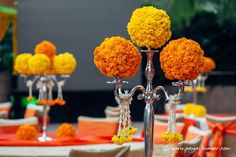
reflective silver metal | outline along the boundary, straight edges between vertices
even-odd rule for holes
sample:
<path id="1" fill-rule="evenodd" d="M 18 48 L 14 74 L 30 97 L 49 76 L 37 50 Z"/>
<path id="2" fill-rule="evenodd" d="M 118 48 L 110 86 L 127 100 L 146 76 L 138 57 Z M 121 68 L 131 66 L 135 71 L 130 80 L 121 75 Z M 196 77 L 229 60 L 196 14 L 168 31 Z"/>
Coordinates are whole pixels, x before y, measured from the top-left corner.
<path id="1" fill-rule="evenodd" d="M 56 75 L 46 75 L 34 76 L 20 75 L 23 77 L 27 87 L 29 88 L 29 96 L 32 96 L 32 88 L 35 83 L 36 87 L 39 91 L 39 97 L 38 99 L 45 101 L 49 101 L 53 100 L 52 95 L 52 90 L 56 82 L 58 89 L 58 95 L 62 97 L 62 87 L 65 83 L 67 79 L 68 78 L 71 76 L 67 75 L 63 75 L 59 76 L 62 78 L 59 80 L 57 79 Z M 43 104 L 43 121 L 42 132 L 43 130 L 42 136 L 38 138 L 38 141 L 42 142 L 51 141 L 52 139 L 52 138 L 47 136 L 47 117 L 50 107 L 45 104 L 44 106 Z"/>

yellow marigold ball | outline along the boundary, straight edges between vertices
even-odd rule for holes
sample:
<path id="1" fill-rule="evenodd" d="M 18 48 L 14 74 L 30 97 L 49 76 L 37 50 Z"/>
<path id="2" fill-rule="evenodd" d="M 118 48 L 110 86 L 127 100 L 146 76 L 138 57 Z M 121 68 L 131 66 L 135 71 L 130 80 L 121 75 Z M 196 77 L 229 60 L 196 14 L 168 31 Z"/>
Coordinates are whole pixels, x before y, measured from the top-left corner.
<path id="1" fill-rule="evenodd" d="M 194 116 L 199 117 L 204 117 L 207 113 L 207 109 L 202 105 L 197 105 L 193 108 L 193 112 L 192 110 Z"/>
<path id="2" fill-rule="evenodd" d="M 100 72 L 109 77 L 113 77 L 128 78 L 133 77 L 138 70 L 141 62 L 141 56 L 137 48 L 128 40 L 119 36 L 113 36 L 115 37 L 107 38 L 102 42 L 100 46 L 96 47 L 94 51 L 94 62 L 96 66 L 100 71 Z"/>
<path id="3" fill-rule="evenodd" d="M 202 69 L 201 67 L 201 72 L 210 72 L 216 68 L 216 64 L 215 64 L 214 60 L 209 57 L 204 57 L 204 63 Z"/>
<path id="4" fill-rule="evenodd" d="M 14 68 L 17 73 L 22 74 L 26 74 L 26 75 L 30 74 L 30 72 L 28 64 L 29 59 L 32 57 L 32 54 L 28 53 L 23 53 L 25 54 L 21 54 L 16 57 L 15 62 Z"/>
<path id="5" fill-rule="evenodd" d="M 43 54 L 49 57 L 50 60 L 52 60 L 56 53 L 56 46 L 51 42 L 46 40 L 44 41 L 43 41 L 36 45 L 35 49 L 35 53 L 38 54 Z"/>
<path id="6" fill-rule="evenodd" d="M 136 9 L 132 14 L 131 18 L 127 26 L 128 30 L 128 34 L 129 34 L 133 42 L 137 44 L 138 46 L 143 47 L 151 48 L 155 49 L 160 47 L 164 45 L 170 38 L 172 33 L 171 32 L 171 23 L 170 18 L 164 10 L 158 9 L 152 6 L 147 6 L 149 7 L 144 7 Z"/>
<path id="7" fill-rule="evenodd" d="M 165 74 L 165 77 L 171 80 L 175 79 L 182 80 L 195 80 L 200 73 L 200 70 L 203 65 L 203 57 L 204 51 L 203 51 L 198 43 L 192 40 L 184 38 L 180 38 L 180 39 L 170 41 L 163 49 L 161 53 L 160 54 L 160 61 L 161 67 Z"/>
<path id="8" fill-rule="evenodd" d="M 76 135 L 76 131 L 75 127 L 67 123 L 64 123 L 62 124 L 57 128 L 56 133 L 56 137 L 60 139 L 61 138 L 75 137 Z"/>
<path id="9" fill-rule="evenodd" d="M 72 74 L 76 67 L 77 62 L 76 61 L 75 57 L 71 54 L 67 52 L 66 52 L 62 54 L 60 54 L 57 56 L 55 56 L 53 61 L 54 67 L 56 72 L 60 74 Z"/>
<path id="10" fill-rule="evenodd" d="M 183 112 L 185 115 L 189 115 L 192 114 L 195 104 L 193 103 L 186 103 L 185 107 L 183 111 Z"/>
<path id="11" fill-rule="evenodd" d="M 37 139 L 37 132 L 36 128 L 30 125 L 24 125 L 20 126 L 17 130 L 16 135 L 16 139 L 20 140 L 24 140 L 33 141 Z"/>
<path id="12" fill-rule="evenodd" d="M 50 60 L 46 55 L 42 54 L 35 54 L 34 56 L 30 58 L 28 63 L 29 67 L 29 71 L 30 70 L 32 74 L 39 74 L 37 75 L 47 74 L 48 70 L 49 69 L 51 64 Z"/>

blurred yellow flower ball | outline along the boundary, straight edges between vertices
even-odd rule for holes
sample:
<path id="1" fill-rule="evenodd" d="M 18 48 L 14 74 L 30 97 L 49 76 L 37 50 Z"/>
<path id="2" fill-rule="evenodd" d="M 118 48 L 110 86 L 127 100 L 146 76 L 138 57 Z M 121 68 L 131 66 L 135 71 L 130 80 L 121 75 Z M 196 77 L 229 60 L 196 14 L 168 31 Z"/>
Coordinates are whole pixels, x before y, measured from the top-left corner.
<path id="1" fill-rule="evenodd" d="M 75 57 L 71 54 L 67 52 L 66 52 L 62 54 L 58 54 L 60 55 L 54 57 L 53 63 L 55 70 L 58 74 L 73 74 L 71 73 L 75 70 L 77 62 L 76 61 Z"/>
<path id="2" fill-rule="evenodd" d="M 170 18 L 164 10 L 158 9 L 152 6 L 147 6 L 149 7 L 144 7 L 136 9 L 133 13 L 127 26 L 128 30 L 128 34 L 129 34 L 133 42 L 137 44 L 138 46 L 143 47 L 151 48 L 155 49 L 160 47 L 164 45 L 166 41 L 170 40 L 171 34 L 171 23 Z"/>
<path id="3" fill-rule="evenodd" d="M 30 58 L 28 63 L 29 65 L 29 70 L 30 70 L 32 74 L 40 75 L 44 74 L 48 74 L 47 73 L 49 70 L 51 64 L 50 60 L 46 55 L 42 54 L 35 54 L 34 56 Z"/>
<path id="4" fill-rule="evenodd" d="M 16 57 L 15 62 L 14 68 L 17 73 L 22 74 L 26 74 L 26 75 L 30 74 L 30 72 L 28 64 L 29 59 L 32 57 L 32 54 L 28 53 L 23 53 L 25 54 L 21 54 Z"/>

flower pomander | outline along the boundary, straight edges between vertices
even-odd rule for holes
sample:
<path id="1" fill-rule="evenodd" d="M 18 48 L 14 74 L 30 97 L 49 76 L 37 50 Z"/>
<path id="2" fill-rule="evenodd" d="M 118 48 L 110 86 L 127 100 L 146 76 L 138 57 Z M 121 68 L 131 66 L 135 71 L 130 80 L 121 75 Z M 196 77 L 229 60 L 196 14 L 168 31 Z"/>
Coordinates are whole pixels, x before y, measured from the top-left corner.
<path id="1" fill-rule="evenodd" d="M 216 64 L 215 64 L 214 60 L 209 57 L 204 57 L 204 63 L 201 69 L 201 72 L 210 72 L 216 68 Z"/>
<path id="2" fill-rule="evenodd" d="M 17 73 L 22 74 L 29 75 L 30 73 L 29 67 L 28 64 L 29 59 L 32 57 L 32 54 L 28 53 L 23 53 L 25 54 L 21 54 L 16 57 L 15 62 L 14 69 L 15 69 Z"/>
<path id="3" fill-rule="evenodd" d="M 165 74 L 165 77 L 171 80 L 175 79 L 182 80 L 193 80 L 197 78 L 200 73 L 200 70 L 203 65 L 203 57 L 204 51 L 203 51 L 198 43 L 192 40 L 184 38 L 180 38 L 180 39 L 170 41 L 163 49 L 161 53 L 160 54 L 160 61 L 161 67 Z"/>
<path id="4" fill-rule="evenodd" d="M 52 43 L 49 41 L 45 40 L 41 42 L 35 46 L 35 53 L 38 54 L 43 54 L 45 55 L 52 61 L 54 57 L 56 54 L 56 46 Z"/>
<path id="5" fill-rule="evenodd" d="M 57 129 L 56 132 L 56 136 L 58 139 L 65 138 L 72 138 L 76 136 L 76 130 L 74 126 L 70 124 L 66 123 L 61 124 Z"/>
<path id="6" fill-rule="evenodd" d="M 29 70 L 30 70 L 32 74 L 42 75 L 43 74 L 47 74 L 48 70 L 49 69 L 51 64 L 50 60 L 46 55 L 42 54 L 35 54 L 34 56 L 30 58 L 28 63 L 29 65 Z"/>
<path id="7" fill-rule="evenodd" d="M 182 141 L 183 141 L 183 135 L 180 134 L 176 132 L 177 133 L 170 132 L 172 133 L 166 132 L 164 133 L 162 133 L 161 136 L 164 141 L 164 142 L 172 144 L 171 143 L 173 144 L 178 143 Z"/>
<path id="8" fill-rule="evenodd" d="M 187 103 L 183 111 L 185 115 L 189 116 L 190 115 L 194 115 L 196 117 L 203 117 L 207 114 L 207 110 L 203 105 L 191 103 Z"/>
<path id="9" fill-rule="evenodd" d="M 53 64 L 56 72 L 60 74 L 72 74 L 76 67 L 77 62 L 76 61 L 75 57 L 70 53 L 68 52 L 64 52 L 66 53 L 60 54 L 59 55 L 54 57 Z"/>
<path id="10" fill-rule="evenodd" d="M 145 47 L 154 49 L 159 48 L 165 44 L 170 38 L 172 33 L 171 32 L 171 23 L 170 18 L 164 10 L 158 9 L 152 6 L 147 6 L 149 7 L 144 7 L 136 9 L 133 13 L 127 26 L 128 30 L 128 34 L 129 34 L 133 42 L 137 44 L 137 45 L 141 47 Z"/>
<path id="11" fill-rule="evenodd" d="M 134 76 L 138 70 L 141 62 L 141 56 L 137 48 L 128 40 L 119 36 L 114 36 L 110 38 L 107 38 L 102 42 L 100 46 L 96 47 L 94 53 L 94 62 L 96 66 L 100 71 L 102 73 L 108 77 L 109 77 L 129 78 Z"/>
<path id="12" fill-rule="evenodd" d="M 17 130 L 16 135 L 16 139 L 19 140 L 25 140 L 32 141 L 37 140 L 37 131 L 35 127 L 30 125 L 24 125 L 20 126 Z"/>

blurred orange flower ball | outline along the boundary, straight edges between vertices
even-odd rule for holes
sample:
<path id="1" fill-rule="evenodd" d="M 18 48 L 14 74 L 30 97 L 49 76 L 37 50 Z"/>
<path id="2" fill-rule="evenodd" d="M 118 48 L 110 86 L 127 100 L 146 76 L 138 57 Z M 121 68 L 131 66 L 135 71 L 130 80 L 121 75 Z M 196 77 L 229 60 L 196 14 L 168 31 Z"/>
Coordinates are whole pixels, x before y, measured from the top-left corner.
<path id="1" fill-rule="evenodd" d="M 161 53 L 160 54 L 160 59 L 161 67 L 165 74 L 165 77 L 171 80 L 175 79 L 182 80 L 195 80 L 200 73 L 200 70 L 203 65 L 203 57 L 204 51 L 203 51 L 198 43 L 192 40 L 184 38 L 180 38 L 180 39 L 170 41 L 163 49 Z"/>
<path id="2" fill-rule="evenodd" d="M 36 128 L 30 125 L 24 125 L 20 126 L 17 130 L 16 135 L 16 139 L 20 140 L 24 140 L 33 141 L 37 139 L 37 132 Z"/>
<path id="3" fill-rule="evenodd" d="M 214 60 L 209 57 L 204 57 L 204 63 L 202 69 L 201 67 L 201 72 L 210 72 L 216 68 L 216 64 L 215 64 Z"/>
<path id="4" fill-rule="evenodd" d="M 64 123 L 62 124 L 57 128 L 56 133 L 56 137 L 60 139 L 61 138 L 75 137 L 76 135 L 76 130 L 74 126 L 67 123 Z"/>
<path id="5" fill-rule="evenodd" d="M 133 77 L 138 70 L 141 62 L 141 56 L 137 48 L 128 40 L 119 36 L 114 36 L 110 38 L 107 38 L 102 42 L 100 46 L 96 47 L 94 51 L 94 62 L 96 66 L 100 71 L 100 72 L 109 77 L 113 77 L 128 78 Z"/>
<path id="6" fill-rule="evenodd" d="M 47 56 L 47 58 L 48 56 L 50 60 L 53 60 L 53 58 L 56 54 L 56 47 L 52 42 L 45 40 L 36 45 L 35 49 L 35 53 L 38 54 L 43 54 Z"/>

